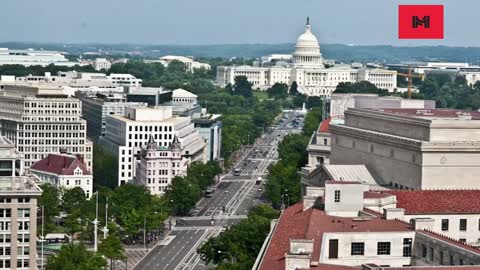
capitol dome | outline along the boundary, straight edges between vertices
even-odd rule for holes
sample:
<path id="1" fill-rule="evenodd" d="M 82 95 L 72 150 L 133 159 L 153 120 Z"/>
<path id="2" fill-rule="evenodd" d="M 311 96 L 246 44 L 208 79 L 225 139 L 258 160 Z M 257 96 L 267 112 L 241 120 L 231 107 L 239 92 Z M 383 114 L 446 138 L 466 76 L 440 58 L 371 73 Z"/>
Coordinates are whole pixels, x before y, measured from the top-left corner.
<path id="1" fill-rule="evenodd" d="M 309 17 L 307 20 L 306 29 L 304 33 L 299 36 L 297 40 L 295 52 L 293 54 L 293 62 L 295 66 L 318 66 L 322 65 L 322 57 L 320 51 L 320 47 L 317 39 L 311 31 L 311 25 L 310 27 Z"/>

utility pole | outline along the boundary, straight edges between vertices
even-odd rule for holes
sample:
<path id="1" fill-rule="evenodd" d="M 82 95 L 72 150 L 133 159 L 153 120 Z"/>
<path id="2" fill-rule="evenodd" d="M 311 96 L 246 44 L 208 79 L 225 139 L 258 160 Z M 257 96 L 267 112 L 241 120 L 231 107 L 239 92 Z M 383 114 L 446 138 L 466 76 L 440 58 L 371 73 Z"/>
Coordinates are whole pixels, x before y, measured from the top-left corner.
<path id="1" fill-rule="evenodd" d="M 42 236 L 41 247 L 41 269 L 43 270 L 44 268 L 44 244 L 45 240 L 44 231 L 44 206 L 41 207 L 42 211 L 42 217 L 41 232 Z"/>
<path id="2" fill-rule="evenodd" d="M 107 228 L 108 222 L 108 197 L 106 197 L 106 201 L 105 214 L 105 225 L 103 229 L 104 237 L 104 239 L 108 237 L 108 226 Z"/>
<path id="3" fill-rule="evenodd" d="M 144 247 L 145 251 L 147 249 L 146 246 L 146 214 L 144 217 L 144 224 L 143 233 L 144 243 Z"/>
<path id="4" fill-rule="evenodd" d="M 96 216 L 94 222 L 93 220 L 94 228 L 94 250 L 95 254 L 97 252 L 98 242 L 98 231 L 97 233 L 99 221 L 98 220 L 98 190 L 96 193 Z"/>

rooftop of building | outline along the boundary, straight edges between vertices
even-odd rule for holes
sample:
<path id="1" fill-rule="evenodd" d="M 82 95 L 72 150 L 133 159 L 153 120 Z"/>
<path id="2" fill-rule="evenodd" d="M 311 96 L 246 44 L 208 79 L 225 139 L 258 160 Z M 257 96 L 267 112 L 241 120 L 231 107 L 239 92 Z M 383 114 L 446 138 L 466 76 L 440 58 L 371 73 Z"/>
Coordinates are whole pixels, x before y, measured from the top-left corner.
<path id="1" fill-rule="evenodd" d="M 11 142 L 8 138 L 4 136 L 0 136 L 0 148 L 4 148 L 4 147 L 8 148 L 15 147 L 13 143 L 14 142 Z"/>
<path id="2" fill-rule="evenodd" d="M 60 154 L 49 154 L 47 157 L 34 163 L 30 168 L 32 172 L 36 171 L 58 175 L 74 175 L 75 170 L 78 168 L 81 170 L 83 175 L 91 175 L 91 173 L 84 162 L 83 157 L 78 155 Z"/>
<path id="3" fill-rule="evenodd" d="M 330 121 L 331 123 L 331 119 L 330 117 L 326 119 L 321 122 L 318 129 L 318 132 L 325 133 L 327 133 L 329 131 Z"/>
<path id="4" fill-rule="evenodd" d="M 5 196 L 18 194 L 19 195 L 25 195 L 40 196 L 42 191 L 39 186 L 35 184 L 34 178 L 27 176 L 18 176 L 14 177 L 2 176 L 0 179 L 0 195 Z"/>
<path id="5" fill-rule="evenodd" d="M 375 179 L 369 171 L 366 166 L 362 164 L 354 165 L 347 165 L 327 164 L 323 164 L 324 171 L 331 177 L 329 178 L 333 179 L 337 182 L 361 183 L 375 186 L 379 185 Z"/>
<path id="6" fill-rule="evenodd" d="M 188 91 L 181 88 L 180 88 L 173 90 L 172 97 L 173 98 L 197 98 L 198 96 Z"/>
<path id="7" fill-rule="evenodd" d="M 384 232 L 413 232 L 414 230 L 411 224 L 396 220 L 387 220 L 377 217 L 361 217 L 355 218 L 343 217 L 339 217 L 327 215 L 325 211 L 315 208 L 303 209 L 303 201 L 284 210 L 280 217 L 260 266 L 260 270 L 265 270 L 284 269 L 285 261 L 285 254 L 289 253 L 291 239 L 314 239 L 313 249 L 311 261 L 319 261 L 324 233 L 344 232 L 347 233 L 357 232 L 361 233 Z"/>
<path id="8" fill-rule="evenodd" d="M 376 111 L 381 113 L 395 115 L 426 119 L 463 119 L 480 120 L 480 112 L 476 111 L 468 111 L 456 109 L 390 109 L 386 108 L 384 109 L 370 110 L 372 111 Z"/>
<path id="9" fill-rule="evenodd" d="M 426 230 L 415 230 L 414 225 L 397 219 L 387 220 L 381 214 L 366 210 L 364 213 L 371 216 L 353 217 L 339 217 L 327 215 L 325 211 L 315 208 L 303 209 L 303 201 L 284 210 L 281 215 L 276 225 L 261 262 L 259 270 L 281 270 L 285 269 L 285 255 L 290 253 L 290 241 L 306 239 L 313 240 L 313 250 L 311 257 L 311 262 L 319 262 L 321 251 L 323 245 L 324 233 L 350 233 L 403 232 L 412 232 L 419 233 L 438 240 L 466 251 L 480 255 L 480 249 L 441 234 Z M 354 267 L 335 265 L 320 264 L 318 265 L 312 265 L 308 270 L 317 269 L 330 269 L 334 270 L 351 269 L 363 269 L 360 267 Z M 434 266 L 425 266 L 418 269 L 439 269 Z M 390 268 L 381 268 L 384 269 L 409 269 L 412 267 Z M 444 268 L 443 265 L 441 269 L 458 269 L 453 267 Z M 466 269 L 462 267 L 457 267 L 460 269 Z M 474 269 L 480 269 L 478 266 Z"/>
<path id="10" fill-rule="evenodd" d="M 396 196 L 396 207 L 405 209 L 405 215 L 426 214 L 476 214 L 480 213 L 480 190 L 385 190 L 376 192 L 371 191 L 366 194 L 367 198 L 378 197 L 386 197 L 394 195 Z"/>

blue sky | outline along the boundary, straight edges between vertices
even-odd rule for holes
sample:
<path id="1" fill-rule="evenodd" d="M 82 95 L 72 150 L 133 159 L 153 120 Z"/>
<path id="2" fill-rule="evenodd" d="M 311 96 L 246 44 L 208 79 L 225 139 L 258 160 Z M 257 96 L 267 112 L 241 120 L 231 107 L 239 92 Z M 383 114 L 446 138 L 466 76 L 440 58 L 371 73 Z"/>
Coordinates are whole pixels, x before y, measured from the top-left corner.
<path id="1" fill-rule="evenodd" d="M 18 41 L 84 43 L 90 42 L 111 43 L 168 44 L 282 43 L 294 42 L 297 36 L 303 31 L 306 17 L 310 16 L 313 30 L 321 43 L 337 43 L 363 45 L 382 44 L 405 45 L 435 45 L 480 46 L 480 35 L 475 31 L 480 24 L 477 13 L 480 8 L 480 0 L 412 0 L 408 1 L 390 0 L 204 0 L 85 0 L 78 1 L 62 0 L 11 0 L 2 2 L 2 16 L 0 16 L 0 42 L 11 41 Z M 445 40 L 409 41 L 397 39 L 397 4 L 445 4 Z"/>

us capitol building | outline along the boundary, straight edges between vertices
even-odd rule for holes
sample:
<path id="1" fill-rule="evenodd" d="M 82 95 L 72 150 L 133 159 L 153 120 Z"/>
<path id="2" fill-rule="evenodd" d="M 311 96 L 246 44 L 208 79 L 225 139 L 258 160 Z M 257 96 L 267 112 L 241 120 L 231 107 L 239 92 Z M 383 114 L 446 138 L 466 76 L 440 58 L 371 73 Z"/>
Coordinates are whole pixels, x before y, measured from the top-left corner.
<path id="1" fill-rule="evenodd" d="M 397 71 L 376 68 L 354 67 L 353 65 L 337 64 L 329 65 L 323 65 L 328 61 L 323 59 L 320 51 L 320 47 L 317 39 L 311 30 L 309 19 L 307 19 L 306 29 L 304 33 L 299 36 L 296 43 L 296 47 L 293 55 L 280 55 L 283 61 L 272 66 L 219 66 L 217 69 L 217 83 L 223 87 L 230 83 L 233 85 L 236 76 L 246 76 L 249 82 L 253 84 L 253 89 L 265 90 L 277 83 L 284 83 L 290 85 L 296 80 L 299 92 L 309 96 L 329 97 L 336 87 L 341 82 L 352 82 L 369 81 L 379 88 L 386 89 L 390 92 L 393 92 L 397 85 Z"/>

